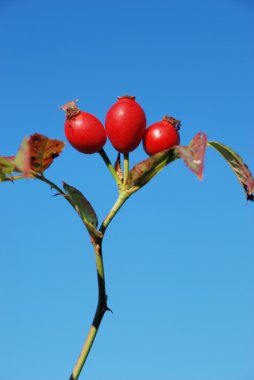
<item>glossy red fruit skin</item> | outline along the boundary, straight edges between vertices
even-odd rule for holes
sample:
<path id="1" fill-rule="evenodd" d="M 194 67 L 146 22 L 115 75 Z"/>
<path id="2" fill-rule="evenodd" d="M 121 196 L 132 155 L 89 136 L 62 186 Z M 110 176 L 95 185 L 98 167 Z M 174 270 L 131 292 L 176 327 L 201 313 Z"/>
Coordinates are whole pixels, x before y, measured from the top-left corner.
<path id="1" fill-rule="evenodd" d="M 169 117 L 165 117 L 162 121 L 157 122 L 148 127 L 143 137 L 143 145 L 145 152 L 149 155 L 153 155 L 160 152 L 171 148 L 177 145 L 179 145 L 180 141 L 180 136 L 178 131 L 179 125 L 180 127 L 180 122 L 179 122 L 173 118 Z"/>
<path id="2" fill-rule="evenodd" d="M 77 150 L 82 153 L 88 154 L 92 154 L 100 151 L 106 142 L 106 133 L 103 124 L 93 115 L 84 111 L 80 111 L 78 114 L 66 120 L 64 129 L 66 137 L 70 144 Z"/>
<path id="3" fill-rule="evenodd" d="M 112 106 L 107 113 L 105 121 L 106 132 L 109 139 L 116 150 L 121 153 L 128 153 L 132 151 L 137 148 L 141 141 L 146 127 L 146 117 L 144 112 L 140 105 L 135 101 L 135 97 L 127 96 L 121 96 L 123 97 L 118 97 L 118 101 L 114 104 Z"/>
<path id="4" fill-rule="evenodd" d="M 76 104 L 78 100 L 68 102 L 59 108 L 66 112 L 66 119 L 64 129 L 66 137 L 70 144 L 77 150 L 82 153 L 89 154 L 95 153 L 101 150 L 106 142 L 106 132 L 102 123 L 93 115 L 89 113 L 82 111 L 78 108 Z"/>

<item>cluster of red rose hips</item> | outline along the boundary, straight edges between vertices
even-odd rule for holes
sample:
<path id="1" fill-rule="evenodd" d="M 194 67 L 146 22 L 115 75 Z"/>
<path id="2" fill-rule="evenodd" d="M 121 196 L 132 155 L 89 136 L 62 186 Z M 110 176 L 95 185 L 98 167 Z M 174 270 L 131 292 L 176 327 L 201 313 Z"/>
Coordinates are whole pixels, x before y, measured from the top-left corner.
<path id="1" fill-rule="evenodd" d="M 77 106 L 75 101 L 67 103 L 61 108 L 66 111 L 65 134 L 67 139 L 74 148 L 83 153 L 90 154 L 101 151 L 108 137 L 115 149 L 120 153 L 126 154 L 136 149 L 143 138 L 143 145 L 145 152 L 149 155 L 153 155 L 164 150 L 170 149 L 180 143 L 180 138 L 179 134 L 180 122 L 172 117 L 166 116 L 160 121 L 153 124 L 146 129 L 146 116 L 142 108 L 135 100 L 135 96 L 120 96 L 118 100 L 109 110 L 106 115 L 105 122 L 105 128 L 98 118 L 91 114 L 80 110 Z"/>

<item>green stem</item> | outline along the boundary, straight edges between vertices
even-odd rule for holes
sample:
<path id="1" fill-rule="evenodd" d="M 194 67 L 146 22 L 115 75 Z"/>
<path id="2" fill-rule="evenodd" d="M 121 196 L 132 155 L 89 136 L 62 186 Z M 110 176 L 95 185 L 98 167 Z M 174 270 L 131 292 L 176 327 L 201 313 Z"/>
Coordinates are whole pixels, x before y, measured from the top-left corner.
<path id="1" fill-rule="evenodd" d="M 102 242 L 104 234 L 108 226 L 116 214 L 130 195 L 124 191 L 120 191 L 122 184 L 108 158 L 101 150 L 100 154 L 104 157 L 108 167 L 113 176 L 117 178 L 118 187 L 120 192 L 119 197 L 109 213 L 104 220 L 99 231 L 103 233 L 102 238 L 96 241 L 91 236 L 91 239 L 94 249 L 96 264 L 98 284 L 98 301 L 96 310 L 92 324 L 89 331 L 85 342 L 79 357 L 71 375 L 70 380 L 77 380 L 80 374 L 88 356 L 96 336 L 105 312 L 109 309 L 107 305 L 107 297 L 106 293 L 104 269 L 102 251 Z M 75 210 L 75 205 L 73 205 L 70 199 L 64 195 L 66 195 L 64 191 L 51 181 L 38 173 L 32 173 L 33 177 L 49 185 L 61 195 L 65 196 L 65 198 Z"/>
<path id="2" fill-rule="evenodd" d="M 123 186 L 125 186 L 127 182 L 128 178 L 129 170 L 129 153 L 124 153 L 124 179 Z"/>
<path id="3" fill-rule="evenodd" d="M 49 184 L 51 188 L 53 188 L 61 195 L 66 195 L 62 189 L 61 189 L 55 184 L 51 181 L 45 177 L 41 175 L 35 173 L 34 172 L 33 177 L 45 183 Z"/>
<path id="4" fill-rule="evenodd" d="M 102 247 L 103 236 L 109 224 L 122 206 L 129 196 L 129 194 L 125 192 L 121 192 L 116 202 L 107 216 L 104 220 L 99 230 L 103 233 L 102 239 L 98 242 L 94 242 L 92 239 L 92 243 L 94 248 L 96 263 L 98 283 L 98 302 L 97 307 L 94 318 L 83 347 L 79 357 L 71 375 L 70 380 L 77 380 L 85 363 L 89 353 L 93 344 L 103 317 L 106 311 L 110 310 L 107 305 L 107 299 L 105 283 L 104 266 L 103 264 Z"/>
<path id="5" fill-rule="evenodd" d="M 105 279 L 103 262 L 102 251 L 102 242 L 99 243 L 93 243 L 96 261 L 97 274 L 98 282 L 98 291 L 99 289 L 98 298 L 98 302 L 97 307 L 94 318 L 82 350 L 75 366 L 71 375 L 70 380 L 77 380 L 85 363 L 94 341 L 96 336 L 103 317 L 105 313 L 109 309 L 107 305 L 107 297 L 105 289 Z"/>
<path id="6" fill-rule="evenodd" d="M 67 196 L 65 195 L 67 194 L 54 183 L 42 175 L 35 173 L 33 173 L 33 178 L 35 178 L 49 185 L 50 185 L 50 187 L 56 190 L 59 194 L 60 195 L 64 196 L 65 198 L 75 210 L 76 212 L 75 206 L 72 202 L 70 198 Z"/>
<path id="7" fill-rule="evenodd" d="M 12 181 L 21 179 L 30 178 L 24 175 L 17 175 L 15 176 L 7 177 L 2 179 L 1 181 L 3 182 Z"/>
<path id="8" fill-rule="evenodd" d="M 128 198 L 129 198 L 130 194 L 127 194 L 129 193 L 122 191 L 124 192 L 121 192 L 117 200 L 107 216 L 106 217 L 102 223 L 99 229 L 100 233 L 101 231 L 103 235 L 104 234 L 108 226 L 116 214 Z"/>
<path id="9" fill-rule="evenodd" d="M 92 241 L 94 249 L 95 254 L 96 264 L 98 283 L 98 302 L 96 312 L 91 326 L 88 335 L 76 364 L 71 375 L 70 380 L 76 380 L 79 376 L 92 346 L 97 333 L 104 314 L 108 310 L 107 303 L 107 299 L 105 287 L 105 280 L 103 260 L 102 253 L 102 240 L 99 242 L 94 242 Z M 34 178 L 38 179 L 43 182 L 49 184 L 51 188 L 53 188 L 61 195 L 66 196 L 65 192 L 58 187 L 58 186 L 48 179 L 43 176 L 33 173 Z M 64 197 L 71 205 L 76 210 L 69 197 Z"/>
<path id="10" fill-rule="evenodd" d="M 106 293 L 104 269 L 102 251 L 102 243 L 105 232 L 108 226 L 116 214 L 131 194 L 122 190 L 122 183 L 116 173 L 105 152 L 102 150 L 100 153 L 117 183 L 118 184 L 119 194 L 118 198 L 109 213 L 104 220 L 99 230 L 103 236 L 95 241 L 91 235 L 91 239 L 94 249 L 96 264 L 98 284 L 98 301 L 96 310 L 92 324 L 89 331 L 85 342 L 79 357 L 71 375 L 70 380 L 77 380 L 85 363 L 94 341 L 104 315 L 107 310 L 110 310 L 107 305 L 107 297 Z M 35 172 L 32 172 L 31 178 L 35 178 L 49 185 L 67 200 L 76 211 L 75 206 L 72 202 L 68 196 L 67 198 L 65 192 L 54 183 L 42 175 Z M 126 154 L 124 167 L 125 171 L 125 180 L 127 180 L 129 167 L 128 157 Z M 15 179 L 25 178 L 22 175 L 12 178 Z"/>
<path id="11" fill-rule="evenodd" d="M 77 362 L 75 366 L 71 375 L 70 380 L 74 380 L 78 379 L 79 376 L 86 360 L 91 348 L 97 333 L 98 330 L 93 324 L 90 329 L 86 340 L 84 345 Z"/>
<path id="12" fill-rule="evenodd" d="M 119 191 L 122 189 L 122 183 L 115 170 L 113 166 L 104 149 L 100 149 L 102 150 L 98 151 L 109 170 L 114 179 L 117 184 Z"/>

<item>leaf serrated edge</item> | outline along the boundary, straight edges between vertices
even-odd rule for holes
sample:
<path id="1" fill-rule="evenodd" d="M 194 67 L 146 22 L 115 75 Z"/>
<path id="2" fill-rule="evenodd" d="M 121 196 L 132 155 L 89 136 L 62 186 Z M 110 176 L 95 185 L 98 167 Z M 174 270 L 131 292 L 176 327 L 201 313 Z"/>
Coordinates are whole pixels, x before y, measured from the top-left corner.
<path id="1" fill-rule="evenodd" d="M 180 157 L 191 172 L 192 172 L 196 175 L 199 180 L 203 180 L 204 170 L 204 163 L 207 145 L 207 135 L 203 132 L 199 132 L 193 137 L 188 146 L 181 146 L 179 145 L 175 147 Z M 200 145 L 204 149 L 202 157 L 202 160 L 200 160 L 199 165 L 202 165 L 197 169 L 201 169 L 202 170 L 198 170 L 191 166 L 189 160 L 185 157 L 185 152 L 192 151 L 197 143 L 199 143 L 199 147 L 200 149 Z"/>
<path id="2" fill-rule="evenodd" d="M 102 239 L 102 233 L 96 228 L 98 223 L 98 221 L 96 213 L 89 201 L 87 200 L 80 190 L 77 189 L 63 181 L 63 187 L 66 192 L 66 196 L 79 216 L 86 227 L 90 236 L 95 240 L 93 241 L 98 241 Z M 96 218 L 96 226 L 95 226 L 86 219 L 84 215 L 80 212 L 80 209 L 78 205 L 73 198 L 68 190 L 68 188 L 70 188 L 75 191 L 79 193 L 85 200 L 91 208 Z"/>
<path id="3" fill-rule="evenodd" d="M 254 179 L 248 167 L 243 160 L 241 156 L 232 149 L 224 144 L 214 141 L 209 141 L 206 145 L 210 146 L 218 152 L 227 162 L 235 174 L 239 182 L 243 188 L 245 192 L 248 201 L 249 200 L 254 201 L 254 196 L 253 191 L 248 191 L 247 185 L 241 180 L 239 175 L 236 170 L 236 169 L 232 163 L 227 159 L 226 154 L 226 153 L 231 154 L 235 159 L 237 164 L 238 163 L 239 163 L 245 167 L 253 180 L 254 182 Z M 225 150 L 226 152 L 224 155 L 221 150 Z"/>
<path id="4" fill-rule="evenodd" d="M 166 151 L 160 152 L 140 162 L 133 166 L 133 167 L 129 173 L 129 177 L 127 183 L 126 189 L 130 194 L 135 192 L 139 190 L 140 188 L 144 186 L 156 175 L 165 167 L 172 162 L 180 158 L 174 147 Z M 140 176 L 135 178 L 135 171 L 140 170 L 141 166 L 147 164 L 151 166 L 148 169 L 143 171 Z"/>

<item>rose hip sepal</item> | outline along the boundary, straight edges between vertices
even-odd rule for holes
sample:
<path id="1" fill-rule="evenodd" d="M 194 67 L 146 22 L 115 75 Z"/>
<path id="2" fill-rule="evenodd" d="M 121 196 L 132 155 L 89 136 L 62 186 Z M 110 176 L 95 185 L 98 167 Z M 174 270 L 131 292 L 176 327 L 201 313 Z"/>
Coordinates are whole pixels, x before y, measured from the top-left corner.
<path id="1" fill-rule="evenodd" d="M 147 128 L 143 137 L 143 145 L 145 152 L 149 155 L 153 155 L 162 151 L 170 149 L 180 143 L 180 138 L 178 130 L 179 130 L 181 123 L 177 120 L 169 116 L 165 116 L 162 120 L 153 124 Z"/>
<path id="2" fill-rule="evenodd" d="M 128 153 L 132 151 L 137 148 L 141 141 L 146 127 L 146 117 L 144 112 L 140 105 L 135 101 L 135 96 L 127 96 L 118 97 L 118 101 L 114 104 L 112 106 L 107 113 L 105 121 L 106 132 L 109 139 L 116 150 L 121 153 Z"/>
<path id="3" fill-rule="evenodd" d="M 82 153 L 88 154 L 92 154 L 100 151 L 106 142 L 106 133 L 103 125 L 98 118 L 91 114 L 80 110 L 76 105 L 77 100 L 66 103 L 66 104 L 60 108 L 66 112 L 66 118 L 65 125 L 64 129 L 66 137 L 70 144 L 77 150 Z"/>

